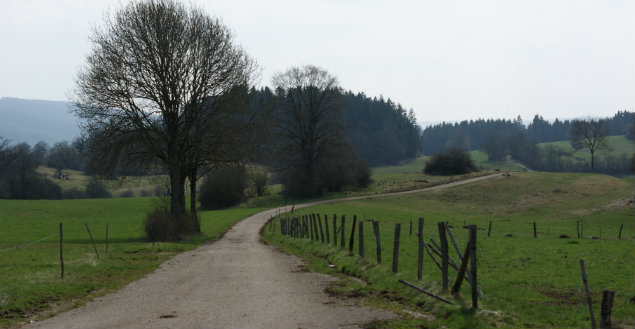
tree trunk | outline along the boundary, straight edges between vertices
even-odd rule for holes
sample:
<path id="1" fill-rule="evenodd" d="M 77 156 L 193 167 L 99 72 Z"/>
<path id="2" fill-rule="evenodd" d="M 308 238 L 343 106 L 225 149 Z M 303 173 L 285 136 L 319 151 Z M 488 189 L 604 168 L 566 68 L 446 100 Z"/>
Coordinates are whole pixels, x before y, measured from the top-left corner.
<path id="1" fill-rule="evenodd" d="M 182 169 L 177 166 L 170 165 L 168 169 L 169 171 L 171 194 L 170 213 L 174 225 L 173 227 L 175 231 L 173 235 L 177 236 L 180 230 L 181 220 L 186 213 L 185 204 L 185 175 Z"/>
<path id="2" fill-rule="evenodd" d="M 594 171 L 594 151 L 591 147 L 590 151 L 591 157 L 591 167 L 593 173 Z"/>
<path id="3" fill-rule="evenodd" d="M 193 216 L 197 214 L 197 190 L 196 186 L 197 180 L 197 169 L 192 169 L 189 174 L 190 186 L 190 212 Z"/>

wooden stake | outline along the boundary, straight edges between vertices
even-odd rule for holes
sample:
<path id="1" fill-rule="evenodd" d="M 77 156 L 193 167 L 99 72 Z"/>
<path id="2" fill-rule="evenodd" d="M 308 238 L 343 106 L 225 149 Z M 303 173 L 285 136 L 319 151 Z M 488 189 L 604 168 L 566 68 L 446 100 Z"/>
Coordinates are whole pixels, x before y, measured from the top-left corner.
<path id="1" fill-rule="evenodd" d="M 452 294 L 455 295 L 459 293 L 461 284 L 466 273 L 468 263 L 469 263 L 470 246 L 468 242 L 468 244 L 466 247 L 464 255 L 462 259 L 461 263 L 455 283 L 452 289 Z"/>
<path id="2" fill-rule="evenodd" d="M 89 235 L 96 254 L 98 259 L 99 259 L 99 255 L 93 238 L 91 233 L 88 227 L 87 223 L 85 223 L 85 226 L 87 230 Z"/>
<path id="3" fill-rule="evenodd" d="M 342 215 L 341 223 L 340 227 L 341 241 L 340 247 L 341 249 L 345 248 L 345 215 Z"/>
<path id="4" fill-rule="evenodd" d="M 61 279 L 64 279 L 64 270 L 63 251 L 63 224 L 61 223 L 59 223 L 59 227 L 60 233 L 59 232 L 60 238 L 59 244 L 60 248 L 60 259 L 61 275 Z"/>
<path id="5" fill-rule="evenodd" d="M 324 215 L 325 221 L 324 221 L 326 233 L 326 243 L 329 244 L 330 244 L 330 238 L 329 229 L 328 218 L 327 214 Z"/>
<path id="6" fill-rule="evenodd" d="M 469 225 L 469 236 L 470 258 L 471 268 L 470 272 L 472 280 L 472 287 L 471 291 L 472 297 L 472 308 L 478 308 L 478 290 L 477 286 L 478 282 L 477 277 L 477 260 L 476 253 L 477 225 Z"/>
<path id="7" fill-rule="evenodd" d="M 418 227 L 417 238 L 418 236 L 418 267 L 417 276 L 418 280 L 421 280 L 422 278 L 423 255 L 424 242 L 422 233 L 423 229 L 424 220 L 423 218 L 419 218 Z"/>
<path id="8" fill-rule="evenodd" d="M 109 248 L 108 241 L 109 225 L 110 224 L 106 224 L 106 248 L 105 250 L 107 254 L 108 252 L 108 246 Z"/>
<path id="9" fill-rule="evenodd" d="M 577 236 L 579 240 L 581 236 L 580 227 L 580 223 L 581 222 L 577 221 Z"/>
<path id="10" fill-rule="evenodd" d="M 618 238 L 620 240 L 621 240 L 622 232 L 622 231 L 624 224 L 622 223 L 620 227 Z"/>
<path id="11" fill-rule="evenodd" d="M 337 245 L 337 218 L 336 214 L 333 214 L 332 224 L 333 226 L 333 242 L 336 247 Z"/>
<path id="12" fill-rule="evenodd" d="M 393 252 L 392 269 L 393 273 L 397 273 L 398 271 L 398 264 L 399 248 L 399 244 L 400 232 L 401 224 L 396 222 L 395 227 L 394 239 L 393 248 Z"/>
<path id="13" fill-rule="evenodd" d="M 490 237 L 491 233 L 492 223 L 491 219 L 489 223 L 488 233 L 488 237 Z"/>
<path id="14" fill-rule="evenodd" d="M 365 255 L 364 254 L 364 238 L 363 225 L 363 221 L 360 221 L 359 224 L 359 230 L 358 228 L 359 234 L 359 246 L 358 248 L 360 257 L 363 261 Z"/>
<path id="15" fill-rule="evenodd" d="M 324 234 L 322 224 L 321 217 L 318 213 L 317 216 L 317 221 L 319 225 L 319 228 L 321 241 L 323 244 L 325 240 L 324 238 Z"/>
<path id="16" fill-rule="evenodd" d="M 349 243 L 349 252 L 351 253 L 353 252 L 354 240 L 355 234 L 356 222 L 357 220 L 356 215 L 354 215 L 351 232 Z"/>
<path id="17" fill-rule="evenodd" d="M 377 263 L 381 265 L 381 248 L 380 235 L 379 222 L 373 221 L 373 227 L 375 235 L 376 245 L 376 255 Z"/>
<path id="18" fill-rule="evenodd" d="M 449 258 L 448 249 L 448 245 L 446 231 L 446 223 L 442 222 L 438 222 L 438 229 L 440 238 L 442 259 L 441 258 L 442 272 L 442 287 L 444 291 L 448 290 L 449 286 L 449 280 L 448 269 L 449 265 L 448 256 Z"/>
<path id="19" fill-rule="evenodd" d="M 611 309 L 612 309 L 615 292 L 613 291 L 604 290 L 603 295 L 601 307 L 601 313 L 600 328 L 611 328 Z"/>
<path id="20" fill-rule="evenodd" d="M 596 329 L 597 328 L 592 306 L 592 301 L 591 294 L 589 288 L 584 264 L 584 260 L 581 259 L 580 262 L 581 272 L 587 298 L 587 301 L 590 314 L 591 325 L 592 329 Z"/>
<path id="21" fill-rule="evenodd" d="M 534 238 L 538 238 L 537 237 L 536 222 L 534 221 L 533 223 L 534 237 Z"/>

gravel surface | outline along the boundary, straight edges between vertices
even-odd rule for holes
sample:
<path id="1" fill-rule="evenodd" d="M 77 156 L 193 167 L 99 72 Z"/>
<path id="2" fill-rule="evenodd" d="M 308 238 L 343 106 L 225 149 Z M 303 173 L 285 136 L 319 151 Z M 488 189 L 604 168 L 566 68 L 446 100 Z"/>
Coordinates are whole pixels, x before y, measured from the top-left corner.
<path id="1" fill-rule="evenodd" d="M 325 286 L 336 278 L 324 274 L 304 272 L 300 258 L 280 252 L 277 248 L 263 244 L 260 240 L 259 230 L 278 209 L 272 209 L 249 217 L 235 225 L 218 241 L 178 255 L 163 263 L 156 271 L 116 292 L 93 300 L 84 306 L 26 326 L 24 328 L 357 328 L 370 321 L 396 316 L 390 312 L 360 307 L 327 295 L 323 291 Z M 445 185 L 449 187 L 498 176 L 491 175 Z M 336 199 L 295 206 L 296 209 L 310 205 L 337 201 Z M 360 199 L 365 197 L 354 197 L 346 199 Z M 429 189 L 438 189 L 444 186 L 437 186 Z"/>

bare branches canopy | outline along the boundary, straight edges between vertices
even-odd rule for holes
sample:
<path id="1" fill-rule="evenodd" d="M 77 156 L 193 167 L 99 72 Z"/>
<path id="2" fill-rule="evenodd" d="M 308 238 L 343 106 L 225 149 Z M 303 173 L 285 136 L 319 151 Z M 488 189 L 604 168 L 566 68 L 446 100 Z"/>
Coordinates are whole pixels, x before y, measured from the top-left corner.
<path id="1" fill-rule="evenodd" d="M 132 2 L 107 19 L 103 28 L 95 30 L 91 38 L 93 48 L 77 78 L 74 99 L 76 115 L 83 120 L 83 130 L 94 137 L 93 145 L 106 155 L 126 153 L 128 160 L 140 161 L 159 160 L 169 172 L 171 191 L 171 215 L 179 216 L 185 213 L 184 182 L 191 170 L 217 159 L 228 160 L 238 157 L 228 153 L 239 148 L 229 142 L 240 138 L 226 139 L 230 135 L 239 135 L 252 120 L 242 112 L 246 107 L 240 95 L 245 94 L 257 75 L 257 64 L 234 41 L 232 33 L 219 19 L 210 17 L 196 7 L 188 7 L 171 0 L 147 0 Z M 230 105 L 226 102 L 237 102 Z"/>
<path id="2" fill-rule="evenodd" d="M 591 158 L 591 167 L 593 171 L 595 168 L 595 159 L 599 150 L 605 149 L 609 149 L 610 147 L 606 138 L 607 134 L 604 124 L 604 120 L 599 119 L 599 120 L 592 119 L 590 120 L 575 120 L 571 122 L 570 138 L 571 144 L 575 146 L 577 144 L 589 150 Z"/>

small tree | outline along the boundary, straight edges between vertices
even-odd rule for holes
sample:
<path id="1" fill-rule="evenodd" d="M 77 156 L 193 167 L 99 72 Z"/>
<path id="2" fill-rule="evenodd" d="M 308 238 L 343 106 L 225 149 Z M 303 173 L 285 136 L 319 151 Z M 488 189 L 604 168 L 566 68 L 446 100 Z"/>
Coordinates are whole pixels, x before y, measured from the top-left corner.
<path id="1" fill-rule="evenodd" d="M 455 149 L 448 152 L 437 154 L 433 156 L 431 160 L 427 161 L 424 170 L 425 174 L 436 175 L 454 175 L 470 173 L 470 172 L 477 171 L 477 169 L 472 160 L 470 154 L 465 151 Z"/>
<path id="2" fill-rule="evenodd" d="M 570 138 L 571 145 L 579 145 L 589 150 L 591 158 L 591 168 L 593 172 L 595 168 L 595 161 L 598 151 L 605 149 L 610 149 L 610 146 L 606 138 L 605 120 L 596 120 L 592 119 L 590 120 L 575 120 L 571 123 Z"/>

